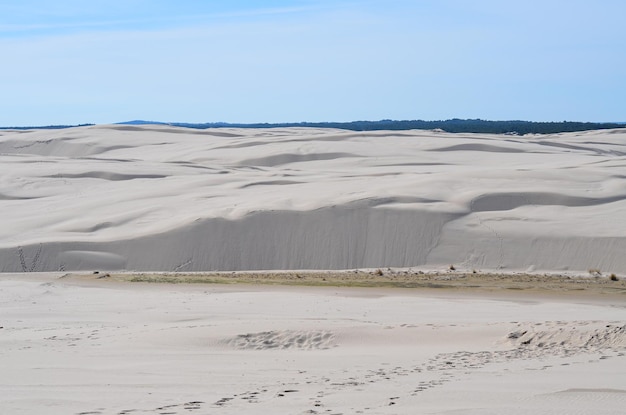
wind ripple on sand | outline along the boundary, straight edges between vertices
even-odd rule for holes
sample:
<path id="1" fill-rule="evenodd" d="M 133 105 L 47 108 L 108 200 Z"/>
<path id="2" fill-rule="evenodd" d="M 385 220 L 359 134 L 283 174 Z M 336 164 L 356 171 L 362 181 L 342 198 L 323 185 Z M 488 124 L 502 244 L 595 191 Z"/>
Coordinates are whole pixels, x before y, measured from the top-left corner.
<path id="1" fill-rule="evenodd" d="M 302 350 L 323 349 L 327 349 L 334 346 L 335 335 L 329 331 L 301 331 L 286 330 L 282 331 L 269 331 L 257 333 L 241 334 L 224 342 L 231 347 L 242 350 L 274 350 L 297 349 Z"/>
<path id="2" fill-rule="evenodd" d="M 554 323 L 546 325 L 523 325 L 518 329 L 508 334 L 507 338 L 512 345 L 525 352 L 558 354 L 567 355 L 582 352 L 587 352 L 608 349 L 622 349 L 626 347 L 626 325 L 582 322 L 577 323 Z"/>

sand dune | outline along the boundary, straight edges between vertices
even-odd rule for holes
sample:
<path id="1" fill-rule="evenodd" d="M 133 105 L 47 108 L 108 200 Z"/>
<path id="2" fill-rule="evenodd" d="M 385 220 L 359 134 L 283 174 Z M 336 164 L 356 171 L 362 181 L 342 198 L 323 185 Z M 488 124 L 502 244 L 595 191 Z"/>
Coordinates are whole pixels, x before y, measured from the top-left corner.
<path id="1" fill-rule="evenodd" d="M 261 130 L 235 129 L 197 130 L 160 126 L 94 126 L 60 130 L 4 131 L 0 137 L 0 272 L 108 269 L 175 271 L 278 269 L 345 269 L 369 267 L 434 267 L 452 264 L 469 269 L 571 270 L 584 272 L 593 267 L 607 272 L 626 273 L 626 175 L 626 131 L 614 130 L 520 137 L 416 131 L 356 133 L 342 130 L 286 128 Z"/>

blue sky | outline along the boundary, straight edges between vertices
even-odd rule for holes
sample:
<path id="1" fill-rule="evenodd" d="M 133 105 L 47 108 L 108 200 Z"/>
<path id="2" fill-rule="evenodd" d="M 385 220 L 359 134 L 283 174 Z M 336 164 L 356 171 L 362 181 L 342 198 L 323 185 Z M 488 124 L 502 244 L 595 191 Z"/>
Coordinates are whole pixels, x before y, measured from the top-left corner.
<path id="1" fill-rule="evenodd" d="M 193 122 L 274 122 L 473 118 L 503 120 L 518 119 L 540 121 L 626 121 L 626 24 L 626 3 L 622 0 L 534 0 L 516 1 L 486 0 L 460 0 L 308 1 L 95 0 L 19 1 L 0 0 L 0 126 L 120 122 L 133 119 Z"/>

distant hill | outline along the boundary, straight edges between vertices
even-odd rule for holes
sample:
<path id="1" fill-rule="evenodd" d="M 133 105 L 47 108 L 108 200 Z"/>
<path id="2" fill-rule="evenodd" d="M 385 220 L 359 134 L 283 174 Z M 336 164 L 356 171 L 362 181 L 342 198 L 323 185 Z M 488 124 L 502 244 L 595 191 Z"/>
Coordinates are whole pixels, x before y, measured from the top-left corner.
<path id="1" fill-rule="evenodd" d="M 61 129 L 77 127 L 92 126 L 96 124 L 78 124 L 76 125 L 58 125 L 36 126 L 18 126 L 4 127 L 0 127 L 0 130 L 22 130 L 43 129 Z"/>
<path id="2" fill-rule="evenodd" d="M 478 119 L 455 119 L 431 121 L 417 120 L 394 120 L 386 119 L 377 121 L 323 122 L 275 123 L 232 123 L 220 122 L 198 123 L 170 122 L 135 120 L 116 123 L 124 125 L 167 125 L 199 129 L 232 127 L 230 128 L 269 128 L 292 127 L 333 128 L 357 131 L 394 130 L 409 130 L 413 129 L 426 130 L 433 130 L 437 129 L 452 133 L 480 133 L 503 134 L 546 134 L 605 129 L 626 128 L 626 122 L 599 123 L 566 121 L 558 122 L 536 122 L 516 120 L 510 121 L 493 121 Z M 57 129 L 81 126 L 89 126 L 94 124 L 81 124 L 79 125 L 63 125 L 16 127 L 0 127 L 0 129 Z"/>

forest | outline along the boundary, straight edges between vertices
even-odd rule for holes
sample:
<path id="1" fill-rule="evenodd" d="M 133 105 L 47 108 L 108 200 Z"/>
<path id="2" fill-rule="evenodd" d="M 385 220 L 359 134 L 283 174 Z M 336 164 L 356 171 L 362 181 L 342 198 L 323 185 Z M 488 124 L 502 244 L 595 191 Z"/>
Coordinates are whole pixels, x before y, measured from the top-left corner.
<path id="1" fill-rule="evenodd" d="M 478 133 L 523 135 L 528 134 L 548 134 L 605 129 L 626 128 L 626 123 L 601 123 L 566 121 L 556 122 L 508 121 L 494 121 L 478 119 L 454 119 L 429 121 L 419 120 L 392 120 L 388 119 L 376 121 L 324 122 L 272 123 L 237 123 L 215 122 L 199 123 L 165 122 L 137 120 L 118 123 L 124 125 L 167 125 L 198 129 L 217 128 L 273 128 L 296 127 L 323 128 L 333 128 L 357 131 L 394 130 L 440 130 L 452 133 Z M 79 125 L 58 125 L 19 127 L 0 127 L 0 129 L 17 129 L 21 130 L 34 129 L 56 129 L 94 125 L 92 124 L 81 124 Z"/>
<path id="2" fill-rule="evenodd" d="M 599 123 L 566 121 L 558 122 L 503 121 L 493 121 L 478 119 L 454 119 L 434 121 L 414 120 L 386 120 L 377 121 L 325 122 L 275 123 L 238 124 L 234 123 L 205 123 L 201 124 L 179 123 L 168 123 L 177 126 L 200 129 L 225 127 L 248 128 L 304 127 L 325 128 L 333 128 L 357 131 L 392 130 L 409 130 L 413 129 L 426 130 L 433 130 L 437 129 L 452 133 L 473 133 L 514 134 L 522 135 L 527 134 L 548 134 L 603 129 L 626 128 L 626 123 Z"/>

